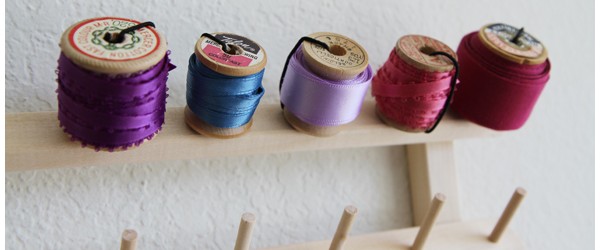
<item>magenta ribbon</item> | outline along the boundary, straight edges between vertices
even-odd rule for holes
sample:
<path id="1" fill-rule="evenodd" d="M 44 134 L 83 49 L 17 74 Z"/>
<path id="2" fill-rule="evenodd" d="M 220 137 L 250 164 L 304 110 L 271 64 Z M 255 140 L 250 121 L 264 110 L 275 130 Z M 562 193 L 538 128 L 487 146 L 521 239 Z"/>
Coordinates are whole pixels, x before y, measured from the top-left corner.
<path id="1" fill-rule="evenodd" d="M 528 119 L 537 101 L 550 77 L 551 65 L 549 59 L 538 65 L 526 65 L 510 61 L 498 55 L 488 48 L 479 37 L 477 30 L 463 37 L 457 51 L 458 58 L 461 64 L 461 85 L 457 90 L 451 109 L 463 117 L 477 124 L 496 130 L 516 130 L 523 126 Z"/>
<path id="2" fill-rule="evenodd" d="M 429 72 L 415 67 L 405 61 L 398 56 L 393 48 L 386 62 L 378 71 L 373 81 L 372 90 L 372 94 L 375 98 L 377 102 L 377 109 L 387 118 L 395 123 L 412 129 L 424 131 L 428 133 L 434 130 L 442 117 L 450 100 L 453 87 L 453 81 L 455 78 L 457 65 L 451 71 L 437 72 Z"/>
<path id="3" fill-rule="evenodd" d="M 162 127 L 166 107 L 167 88 L 166 83 L 169 71 L 176 67 L 169 62 L 168 51 L 164 58 L 158 64 L 147 70 L 130 76 L 110 76 L 89 71 L 76 65 L 62 53 L 58 61 L 58 101 L 59 107 L 58 118 L 61 126 L 73 139 L 81 142 L 83 146 L 91 145 L 97 149 L 108 148 L 110 152 L 118 148 L 124 149 L 141 144 L 144 140 L 152 138 Z"/>
<path id="4" fill-rule="evenodd" d="M 321 78 L 313 73 L 305 66 L 304 55 L 301 49 L 297 49 L 290 61 L 281 89 L 281 101 L 289 111 L 301 120 L 312 125 L 323 126 L 336 126 L 348 123 L 354 120 L 360 112 L 364 97 L 371 82 L 373 75 L 370 65 L 362 72 L 352 79 L 335 81 Z"/>

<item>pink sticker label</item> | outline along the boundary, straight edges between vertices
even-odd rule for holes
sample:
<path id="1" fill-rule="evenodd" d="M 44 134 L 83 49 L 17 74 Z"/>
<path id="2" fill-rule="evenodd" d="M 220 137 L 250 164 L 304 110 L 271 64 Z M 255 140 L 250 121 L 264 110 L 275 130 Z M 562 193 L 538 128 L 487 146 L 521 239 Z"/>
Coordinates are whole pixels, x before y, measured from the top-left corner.
<path id="1" fill-rule="evenodd" d="M 243 67 L 248 66 L 252 63 L 253 60 L 243 55 L 231 55 L 226 53 L 219 47 L 209 44 L 208 44 L 202 49 L 204 53 L 217 62 L 227 65 L 234 66 L 239 66 Z"/>

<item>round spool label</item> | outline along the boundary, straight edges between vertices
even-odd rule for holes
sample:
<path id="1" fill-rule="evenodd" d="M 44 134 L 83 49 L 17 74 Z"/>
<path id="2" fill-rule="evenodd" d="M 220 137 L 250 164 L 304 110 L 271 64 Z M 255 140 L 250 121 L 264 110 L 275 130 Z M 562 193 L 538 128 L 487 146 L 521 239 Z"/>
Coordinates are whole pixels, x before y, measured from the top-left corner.
<path id="1" fill-rule="evenodd" d="M 167 50 L 166 41 L 162 35 L 152 27 L 144 27 L 125 34 L 123 41 L 110 43 L 104 39 L 107 34 L 115 36 L 123 30 L 141 23 L 138 21 L 124 18 L 114 17 L 100 17 L 81 21 L 70 27 L 62 34 L 60 45 L 63 54 L 79 66 L 94 72 L 112 75 L 126 75 L 146 70 L 157 64 L 165 57 Z"/>
<path id="2" fill-rule="evenodd" d="M 212 33 L 215 38 L 224 42 L 230 47 L 231 51 L 230 53 L 225 52 L 220 44 L 206 37 L 200 38 L 196 45 L 196 54 L 206 66 L 222 74 L 237 76 L 241 76 L 253 74 L 262 70 L 266 64 L 266 54 L 263 48 L 253 41 L 245 37 L 239 35 L 227 33 Z"/>
<path id="3" fill-rule="evenodd" d="M 436 51 L 445 52 L 451 55 L 455 58 L 457 57 L 454 51 L 445 44 L 435 39 L 426 36 L 416 35 L 409 35 L 401 37 L 397 42 L 396 47 L 396 54 L 405 61 L 415 67 L 424 70 L 438 72 L 444 72 L 452 70 L 454 66 L 451 61 L 444 57 L 440 56 L 430 56 L 429 54 Z"/>
<path id="4" fill-rule="evenodd" d="M 125 40 L 120 43 L 110 43 L 102 38 L 107 33 L 118 33 L 125 29 L 140 23 L 134 20 L 112 17 L 106 17 L 87 20 L 75 26 L 69 34 L 69 41 L 72 47 L 86 56 L 101 60 L 114 61 L 123 61 L 134 60 L 148 56 L 157 50 L 161 41 L 159 36 L 155 30 L 148 28 L 142 28 L 137 30 L 131 34 L 125 36 Z"/>
<path id="5" fill-rule="evenodd" d="M 360 44 L 349 38 L 338 34 L 325 32 L 319 32 L 309 35 L 309 36 L 327 44 L 330 49 L 329 51 L 315 43 L 304 42 L 302 47 L 305 58 L 313 70 L 321 76 L 336 79 L 350 79 L 364 71 L 368 64 L 368 55 L 366 51 Z"/>
<path id="6" fill-rule="evenodd" d="M 517 40 L 516 43 L 510 42 L 518 33 L 519 29 L 510 25 L 499 23 L 486 25 L 481 29 L 479 35 L 485 45 L 486 45 L 494 51 L 507 59 L 523 64 L 539 64 L 544 62 L 547 57 L 547 51 L 541 42 L 527 32 L 523 32 Z"/>

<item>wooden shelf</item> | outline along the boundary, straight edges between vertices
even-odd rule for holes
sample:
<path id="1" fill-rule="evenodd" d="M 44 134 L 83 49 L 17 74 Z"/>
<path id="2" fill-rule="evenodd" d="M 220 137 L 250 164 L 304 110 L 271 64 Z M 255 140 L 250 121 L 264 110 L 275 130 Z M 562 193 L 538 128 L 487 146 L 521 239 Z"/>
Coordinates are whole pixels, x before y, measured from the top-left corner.
<path id="1" fill-rule="evenodd" d="M 479 137 L 496 134 L 496 132 L 447 115 L 434 132 L 430 134 L 418 133 L 408 133 L 391 128 L 380 121 L 374 113 L 374 100 L 367 100 L 360 115 L 353 123 L 346 125 L 343 131 L 336 136 L 324 138 L 310 136 L 296 131 L 285 122 L 279 104 L 261 104 L 255 114 L 253 128 L 247 135 L 233 139 L 217 139 L 204 137 L 196 133 L 185 125 L 182 108 L 169 108 L 166 115 L 166 123 L 161 131 L 153 140 L 143 143 L 140 147 L 118 152 L 97 152 L 88 148 L 81 148 L 80 144 L 71 142 L 58 126 L 57 112 L 16 113 L 6 115 L 6 171 L 15 171 L 67 167 L 148 162 L 156 162 L 174 160 L 215 158 L 219 157 L 316 150 L 396 145 L 448 141 L 462 138 Z"/>
<path id="2" fill-rule="evenodd" d="M 520 240 L 514 232 L 507 230 L 498 243 L 493 243 L 487 240 L 487 237 L 494 227 L 495 221 L 491 220 L 484 220 L 480 221 L 473 221 L 436 225 L 430 235 L 423 249 L 465 250 L 481 250 L 485 249 L 504 250 L 519 250 L 524 248 Z M 344 250 L 410 250 L 419 228 L 417 227 L 403 229 L 349 237 L 344 244 Z M 313 250 L 322 249 L 324 250 L 329 249 L 330 241 L 324 241 L 312 242 L 295 245 L 267 248 L 263 250 L 300 250 L 309 249 Z"/>

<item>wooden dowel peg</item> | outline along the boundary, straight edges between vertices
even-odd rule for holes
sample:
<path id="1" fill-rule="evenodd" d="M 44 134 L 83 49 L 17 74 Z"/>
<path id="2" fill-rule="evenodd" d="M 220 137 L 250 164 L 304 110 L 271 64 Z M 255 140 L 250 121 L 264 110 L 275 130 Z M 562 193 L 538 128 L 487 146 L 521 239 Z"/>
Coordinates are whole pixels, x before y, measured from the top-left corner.
<path id="1" fill-rule="evenodd" d="M 444 195 L 440 193 L 437 193 L 432 200 L 426 215 L 424 219 L 420 225 L 420 227 L 412 247 L 410 248 L 413 250 L 419 250 L 423 249 L 423 247 L 431 230 L 442 207 L 446 199 Z"/>
<path id="2" fill-rule="evenodd" d="M 516 211 L 518 207 L 524 198 L 527 192 L 524 188 L 518 187 L 513 194 L 508 204 L 504 210 L 501 216 L 493 230 L 491 234 L 489 235 L 488 240 L 492 242 L 498 242 L 505 230 Z"/>
<path id="3" fill-rule="evenodd" d="M 239 228 L 237 238 L 235 245 L 234 250 L 248 250 L 250 246 L 251 238 L 253 229 L 256 219 L 254 214 L 250 213 L 244 213 L 241 219 Z"/>
<path id="4" fill-rule="evenodd" d="M 343 249 L 343 246 L 347 238 L 352 226 L 353 221 L 355 216 L 358 212 L 357 208 L 353 206 L 347 206 L 344 210 L 336 231 L 330 246 L 329 250 L 339 250 Z"/>
<path id="5" fill-rule="evenodd" d="M 135 230 L 131 229 L 127 229 L 123 231 L 120 250 L 134 250 L 136 249 L 137 241 L 137 233 Z"/>

